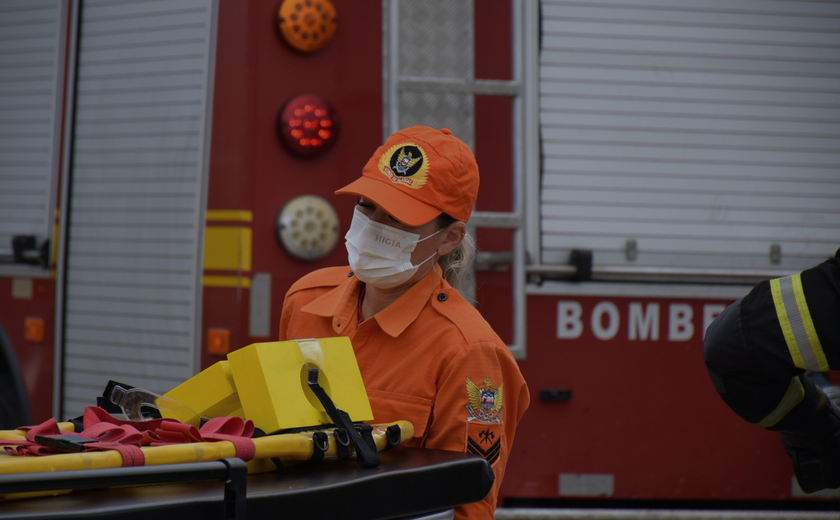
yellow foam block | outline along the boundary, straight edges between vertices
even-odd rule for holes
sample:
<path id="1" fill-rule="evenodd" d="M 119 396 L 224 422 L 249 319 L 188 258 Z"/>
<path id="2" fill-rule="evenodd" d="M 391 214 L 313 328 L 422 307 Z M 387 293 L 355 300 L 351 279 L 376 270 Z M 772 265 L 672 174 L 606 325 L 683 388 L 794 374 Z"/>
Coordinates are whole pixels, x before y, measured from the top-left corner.
<path id="1" fill-rule="evenodd" d="M 255 426 L 268 433 L 286 429 L 331 424 L 329 417 L 307 383 L 308 371 L 297 343 L 293 341 L 256 343 L 228 354 L 228 360 L 245 417 L 253 421 Z M 318 339 L 323 350 L 324 360 L 320 373 L 320 383 L 337 407 L 347 412 L 353 421 L 371 421 L 373 416 L 352 346 L 347 337 Z"/>
<path id="2" fill-rule="evenodd" d="M 201 415 L 209 418 L 231 416 L 244 417 L 243 412 L 230 366 L 228 361 L 220 361 L 209 367 L 164 395 L 164 396 L 184 403 Z M 198 426 L 199 419 L 186 420 L 165 411 L 161 411 L 161 416 L 174 418 Z"/>

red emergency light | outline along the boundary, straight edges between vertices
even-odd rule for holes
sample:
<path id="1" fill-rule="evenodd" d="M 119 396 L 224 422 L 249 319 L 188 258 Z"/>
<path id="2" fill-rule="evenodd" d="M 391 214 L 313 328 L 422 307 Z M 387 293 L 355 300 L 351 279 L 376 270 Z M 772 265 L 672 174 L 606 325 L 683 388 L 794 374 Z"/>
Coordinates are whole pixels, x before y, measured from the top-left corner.
<path id="1" fill-rule="evenodd" d="M 337 139 L 340 127 L 337 112 L 333 106 L 323 97 L 313 94 L 303 94 L 294 97 L 286 102 L 278 115 L 277 124 L 277 132 L 282 142 L 295 154 L 306 157 L 313 157 L 323 155 L 332 147 Z"/>

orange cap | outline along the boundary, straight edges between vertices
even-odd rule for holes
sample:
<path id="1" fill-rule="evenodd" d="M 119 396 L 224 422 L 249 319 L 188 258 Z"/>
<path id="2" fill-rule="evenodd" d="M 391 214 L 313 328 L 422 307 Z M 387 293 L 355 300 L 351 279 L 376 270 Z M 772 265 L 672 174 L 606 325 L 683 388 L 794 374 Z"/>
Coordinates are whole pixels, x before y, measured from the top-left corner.
<path id="1" fill-rule="evenodd" d="M 436 130 L 425 126 L 416 126 L 393 133 L 376 151 L 364 167 L 362 177 L 335 192 L 339 194 L 355 194 L 370 200 L 397 220 L 411 226 L 419 226 L 427 223 L 443 213 L 463 222 L 468 221 L 476 200 L 479 184 L 479 170 L 473 154 L 467 145 L 457 138 L 447 129 Z"/>

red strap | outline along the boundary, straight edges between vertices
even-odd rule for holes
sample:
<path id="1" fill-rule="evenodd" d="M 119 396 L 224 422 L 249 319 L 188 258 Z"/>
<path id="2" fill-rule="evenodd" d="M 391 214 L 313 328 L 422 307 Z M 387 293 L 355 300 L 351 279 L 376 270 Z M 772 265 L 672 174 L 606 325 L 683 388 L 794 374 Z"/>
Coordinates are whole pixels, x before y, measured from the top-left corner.
<path id="1" fill-rule="evenodd" d="M 255 454 L 255 446 L 252 438 L 254 431 L 254 426 L 252 420 L 247 420 L 237 417 L 220 417 L 209 420 L 200 430 L 202 435 L 206 440 L 215 441 L 225 440 L 233 443 L 235 447 L 237 457 L 245 461 L 251 460 Z"/>
<path id="2" fill-rule="evenodd" d="M 55 419 L 51 419 L 43 423 L 32 427 L 20 428 L 28 430 L 24 440 L 5 440 L 1 441 L 6 452 L 12 455 L 23 456 L 40 456 L 61 453 L 60 451 L 53 448 L 42 445 L 34 440 L 35 435 L 53 436 L 73 433 L 64 431 L 58 429 Z"/>
<path id="3" fill-rule="evenodd" d="M 93 451 L 105 451 L 112 450 L 120 453 L 123 460 L 122 467 L 141 466 L 145 465 L 145 457 L 143 451 L 139 446 L 128 444 L 122 444 L 118 442 L 98 442 L 86 446 L 84 452 Z"/>
<path id="4" fill-rule="evenodd" d="M 86 407 L 83 418 L 84 430 L 78 435 L 98 442 L 84 445 L 84 451 L 109 450 L 119 451 L 123 458 L 123 466 L 144 465 L 145 459 L 140 446 L 157 446 L 183 443 L 228 441 L 234 443 L 236 456 L 246 461 L 251 460 L 255 454 L 255 446 L 250 438 L 254 432 L 254 422 L 237 417 L 222 417 L 211 419 L 199 430 L 192 426 L 173 419 L 161 419 L 149 421 L 125 421 L 115 418 L 99 407 Z M 72 432 L 60 430 L 55 419 L 52 418 L 39 425 L 21 428 L 27 430 L 25 440 L 17 441 L 1 441 L 9 454 L 26 456 L 59 454 L 66 452 L 42 445 L 34 440 L 36 435 L 51 436 L 71 434 Z"/>
<path id="5" fill-rule="evenodd" d="M 96 440 L 98 442 L 85 445 L 83 451 L 116 450 L 122 455 L 124 467 L 129 466 L 144 465 L 145 458 L 139 444 L 145 436 L 130 425 L 119 426 L 109 423 L 99 423 L 91 426 L 78 435 L 84 438 Z M 60 430 L 55 419 L 51 418 L 42 424 L 26 428 L 26 441 L 1 441 L 4 443 L 15 444 L 4 448 L 9 454 L 27 456 L 41 456 L 66 453 L 64 451 L 42 445 L 35 440 L 35 436 L 57 436 L 71 434 L 72 432 Z"/>
<path id="6" fill-rule="evenodd" d="M 185 443 L 199 442 L 203 442 L 203 438 L 198 429 L 191 425 L 178 422 L 167 422 L 162 424 L 155 432 L 161 440 L 152 444 L 154 446 Z"/>
<path id="7" fill-rule="evenodd" d="M 247 461 L 252 459 L 255 454 L 255 446 L 250 437 L 254 434 L 253 422 L 237 417 L 218 417 L 210 420 L 199 430 L 188 424 L 169 422 L 163 423 L 156 432 L 161 441 L 151 444 L 155 446 L 183 443 L 198 442 L 208 442 L 229 441 L 234 444 L 237 457 Z"/>
<path id="8" fill-rule="evenodd" d="M 31 442 L 35 442 L 35 435 L 41 435 L 47 436 L 56 435 L 63 435 L 71 432 L 62 431 L 58 427 L 57 421 L 53 418 L 51 418 L 43 423 L 26 428 L 28 430 L 25 436 L 26 440 Z"/>
<path id="9" fill-rule="evenodd" d="M 109 423 L 100 423 L 90 427 L 81 432 L 80 436 L 89 439 L 93 439 L 103 443 L 117 443 L 129 445 L 141 446 L 143 440 L 147 437 L 130 425 L 119 426 Z"/>
<path id="10" fill-rule="evenodd" d="M 12 455 L 29 456 L 37 456 L 55 454 L 61 451 L 41 445 L 35 441 L 35 435 L 50 436 L 63 435 L 73 433 L 60 430 L 55 419 L 51 418 L 43 423 L 34 426 L 19 428 L 27 431 L 25 436 L 25 440 L 15 441 L 1 441 L 5 445 L 5 450 Z"/>

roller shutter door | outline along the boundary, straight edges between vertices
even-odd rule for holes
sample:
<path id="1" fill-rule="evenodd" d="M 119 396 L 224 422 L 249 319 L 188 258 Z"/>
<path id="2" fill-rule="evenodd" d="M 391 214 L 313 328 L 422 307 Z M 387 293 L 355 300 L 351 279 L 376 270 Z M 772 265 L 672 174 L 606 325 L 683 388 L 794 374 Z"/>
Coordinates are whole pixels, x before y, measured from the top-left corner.
<path id="1" fill-rule="evenodd" d="M 541 4 L 540 108 L 542 148 L 540 261 L 544 264 L 566 264 L 572 249 L 592 249 L 595 266 L 680 267 L 690 269 L 803 269 L 833 255 L 840 242 L 840 2 L 819 2 L 738 0 L 633 0 L 620 3 L 545 1 Z"/>
<path id="2" fill-rule="evenodd" d="M 77 416 L 102 390 L 110 378 L 162 394 L 193 375 L 198 367 L 198 357 L 203 221 L 213 71 L 215 3 L 204 0 L 112 1 L 86 1 L 81 4 L 78 73 L 70 203 L 64 342 L 63 416 Z"/>
<path id="3" fill-rule="evenodd" d="M 4 0 L 0 5 L 0 259 L 11 260 L 12 253 L 11 238 L 16 235 L 35 235 L 40 242 L 52 238 L 56 197 L 56 185 L 64 74 L 65 1 L 57 0 Z M 20 266 L 0 265 L 3 274 L 27 276 L 50 276 L 48 271 Z"/>

